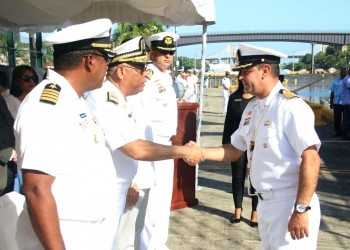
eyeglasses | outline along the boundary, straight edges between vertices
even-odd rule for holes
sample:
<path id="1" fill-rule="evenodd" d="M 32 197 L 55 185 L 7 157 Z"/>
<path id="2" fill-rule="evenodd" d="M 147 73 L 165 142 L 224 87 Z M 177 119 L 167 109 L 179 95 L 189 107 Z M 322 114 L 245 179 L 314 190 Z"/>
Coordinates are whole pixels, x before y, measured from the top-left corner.
<path id="1" fill-rule="evenodd" d="M 32 76 L 26 75 L 25 74 L 22 78 L 23 82 L 28 82 L 33 81 L 34 83 L 38 83 L 39 80 L 37 76 L 33 75 Z"/>
<path id="2" fill-rule="evenodd" d="M 141 67 L 136 67 L 129 65 L 122 64 L 123 67 L 125 67 L 133 69 L 138 72 L 142 75 L 146 70 L 147 69 L 147 65 L 145 64 L 136 64 Z"/>
<path id="3" fill-rule="evenodd" d="M 103 57 L 107 64 L 108 65 L 111 63 L 112 59 L 113 58 L 109 58 L 107 55 L 94 53 L 90 53 L 90 54 L 84 56 L 85 59 L 88 55 L 100 56 L 98 57 Z"/>
<path id="4" fill-rule="evenodd" d="M 169 51 L 163 50 L 159 50 L 159 53 L 163 55 L 168 55 L 166 54 L 173 55 L 174 55 L 176 51 Z"/>

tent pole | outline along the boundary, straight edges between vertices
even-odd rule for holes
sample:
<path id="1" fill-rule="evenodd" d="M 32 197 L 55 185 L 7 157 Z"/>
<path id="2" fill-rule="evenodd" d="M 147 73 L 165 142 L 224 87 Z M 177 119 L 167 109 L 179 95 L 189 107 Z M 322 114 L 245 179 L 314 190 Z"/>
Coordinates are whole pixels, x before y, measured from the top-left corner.
<path id="1" fill-rule="evenodd" d="M 201 61 L 201 65 L 200 84 L 200 88 L 199 86 L 200 93 L 198 102 L 199 104 L 198 114 L 197 121 L 196 141 L 200 146 L 201 142 L 200 138 L 201 124 L 202 119 L 203 101 L 203 91 L 204 87 L 205 67 L 205 57 L 206 53 L 207 35 L 207 22 L 204 21 L 202 24 L 203 24 L 202 42 Z M 196 189 L 199 189 L 198 184 L 198 174 L 199 166 L 197 163 L 196 168 Z"/>

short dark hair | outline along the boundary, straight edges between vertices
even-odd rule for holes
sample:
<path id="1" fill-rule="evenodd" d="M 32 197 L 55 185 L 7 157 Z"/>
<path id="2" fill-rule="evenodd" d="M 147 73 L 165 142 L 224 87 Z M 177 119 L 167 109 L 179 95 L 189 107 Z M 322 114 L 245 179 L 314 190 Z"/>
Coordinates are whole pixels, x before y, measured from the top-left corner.
<path id="1" fill-rule="evenodd" d="M 55 52 L 54 55 L 54 68 L 57 70 L 71 70 L 76 68 L 80 63 L 82 58 L 87 55 L 90 54 L 98 52 L 95 50 L 81 50 L 79 51 L 74 51 L 59 55 L 55 55 Z"/>

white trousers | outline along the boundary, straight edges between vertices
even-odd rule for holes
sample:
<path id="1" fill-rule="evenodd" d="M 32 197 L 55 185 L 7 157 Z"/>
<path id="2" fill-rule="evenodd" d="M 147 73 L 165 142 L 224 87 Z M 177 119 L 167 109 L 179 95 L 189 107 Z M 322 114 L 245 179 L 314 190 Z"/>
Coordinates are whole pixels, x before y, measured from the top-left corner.
<path id="1" fill-rule="evenodd" d="M 123 214 L 120 220 L 117 235 L 115 241 L 116 250 L 133 249 L 140 250 L 140 241 L 141 233 L 144 227 L 144 224 L 149 194 L 150 189 L 139 189 L 139 198 L 137 202 L 134 206 L 126 206 Z"/>
<path id="2" fill-rule="evenodd" d="M 76 221 L 72 221 L 60 220 L 60 228 L 65 245 L 67 250 L 74 250 L 79 249 L 94 250 L 98 249 L 105 250 L 109 250 L 113 249 L 113 241 L 115 237 L 117 228 L 116 219 L 114 214 L 106 217 L 103 221 L 98 222 Z M 25 221 L 24 219 L 16 226 L 21 227 L 22 234 L 16 235 L 17 246 L 19 250 L 44 250 L 32 227 L 29 220 L 29 216 L 27 216 Z"/>
<path id="3" fill-rule="evenodd" d="M 296 199 L 295 195 L 286 197 L 266 200 L 259 200 L 257 211 L 259 215 L 258 221 L 259 225 L 259 232 L 261 239 L 261 248 L 264 250 L 285 250 L 289 249 L 298 250 L 311 250 L 316 249 L 321 215 L 319 201 L 317 195 L 314 194 L 310 203 L 311 209 L 308 213 L 309 225 L 309 236 L 299 240 L 293 240 L 288 231 L 288 225 L 290 217 L 294 210 L 294 204 Z"/>
<path id="4" fill-rule="evenodd" d="M 166 245 L 167 240 L 168 236 L 169 220 L 171 203 L 173 186 L 174 164 L 174 160 L 166 160 L 162 161 L 155 161 L 155 186 L 151 188 L 149 198 L 146 214 L 145 221 L 145 225 L 141 235 L 141 240 L 140 249 L 144 250 L 145 249 L 168 249 Z"/>
<path id="5" fill-rule="evenodd" d="M 226 113 L 227 111 L 227 109 L 229 98 L 230 93 L 226 90 L 228 89 L 223 89 L 222 92 L 224 101 L 223 106 L 223 111 L 221 112 Z"/>

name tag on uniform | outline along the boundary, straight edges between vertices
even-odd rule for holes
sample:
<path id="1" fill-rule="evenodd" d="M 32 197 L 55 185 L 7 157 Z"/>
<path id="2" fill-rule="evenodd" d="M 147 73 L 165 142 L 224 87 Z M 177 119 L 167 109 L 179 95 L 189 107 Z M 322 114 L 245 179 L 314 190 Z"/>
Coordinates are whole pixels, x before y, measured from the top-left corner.
<path id="1" fill-rule="evenodd" d="M 268 120 L 264 121 L 264 126 L 271 126 L 272 122 L 271 120 Z"/>

